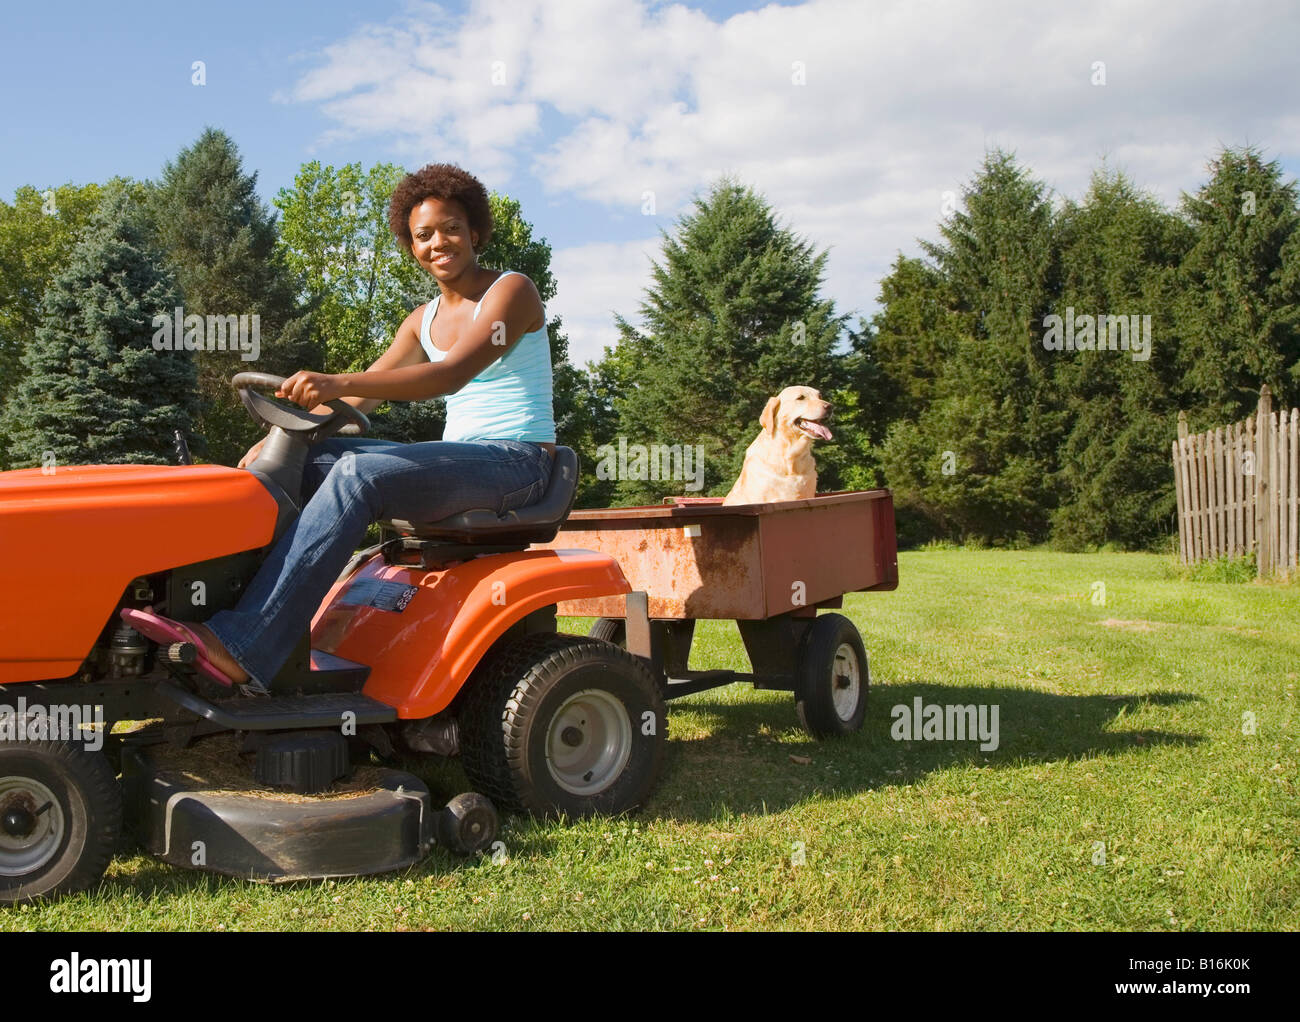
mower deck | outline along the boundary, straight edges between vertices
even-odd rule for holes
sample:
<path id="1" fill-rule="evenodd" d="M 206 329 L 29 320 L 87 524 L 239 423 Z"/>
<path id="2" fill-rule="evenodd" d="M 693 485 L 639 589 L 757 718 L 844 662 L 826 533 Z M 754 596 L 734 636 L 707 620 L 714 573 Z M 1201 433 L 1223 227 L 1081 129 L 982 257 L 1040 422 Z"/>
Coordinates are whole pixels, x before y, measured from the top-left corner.
<path id="1" fill-rule="evenodd" d="M 128 747 L 123 750 L 123 807 L 128 824 L 148 852 L 170 864 L 248 879 L 276 882 L 374 874 L 405 868 L 425 858 L 435 841 L 438 823 L 427 786 L 414 775 L 394 770 L 379 770 L 375 789 L 365 793 L 293 800 L 211 787 L 178 769 L 158 765 L 147 748 Z"/>

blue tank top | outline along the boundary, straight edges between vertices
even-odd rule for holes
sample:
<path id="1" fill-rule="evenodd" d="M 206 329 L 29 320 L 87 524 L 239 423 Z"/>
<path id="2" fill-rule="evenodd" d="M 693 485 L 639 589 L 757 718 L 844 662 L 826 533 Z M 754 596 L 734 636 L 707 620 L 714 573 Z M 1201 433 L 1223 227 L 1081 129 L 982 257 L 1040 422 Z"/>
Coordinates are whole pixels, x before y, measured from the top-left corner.
<path id="1" fill-rule="evenodd" d="M 443 439 L 447 441 L 467 441 L 506 439 L 535 442 L 556 442 L 556 434 L 553 416 L 553 378 L 544 310 L 542 328 L 525 334 L 502 356 L 482 371 L 456 393 L 446 395 L 447 419 Z M 447 353 L 432 345 L 430 327 L 440 302 L 440 295 L 427 304 L 422 317 L 420 342 L 431 362 L 441 362 Z M 474 308 L 473 319 L 478 319 L 482 297 Z M 506 270 L 496 280 L 516 271 Z"/>

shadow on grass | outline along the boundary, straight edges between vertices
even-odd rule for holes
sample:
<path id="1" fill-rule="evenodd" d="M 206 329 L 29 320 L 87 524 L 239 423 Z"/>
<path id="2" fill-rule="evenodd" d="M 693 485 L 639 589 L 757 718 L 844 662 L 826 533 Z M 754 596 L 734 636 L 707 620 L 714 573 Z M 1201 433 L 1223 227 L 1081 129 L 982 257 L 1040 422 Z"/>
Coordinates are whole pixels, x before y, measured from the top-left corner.
<path id="1" fill-rule="evenodd" d="M 734 815 L 779 812 L 817 796 L 835 798 L 888 787 L 909 785 L 932 773 L 965 766 L 1003 767 L 1133 753 L 1161 745 L 1196 745 L 1201 736 L 1150 730 L 1108 730 L 1118 719 L 1141 707 L 1174 705 L 1200 698 L 1189 693 L 1165 692 L 1120 696 L 1068 696 L 1017 689 L 908 685 L 873 687 L 862 731 L 837 739 L 816 741 L 800 731 L 792 700 L 732 703 L 710 700 L 707 694 L 670 706 L 670 715 L 702 715 L 708 735 L 670 740 L 660 787 L 636 820 L 719 823 Z M 896 705 L 913 709 L 917 698 L 922 704 L 998 706 L 998 748 L 981 752 L 979 740 L 895 740 L 891 735 Z M 199 891 L 215 895 L 230 878 L 175 868 L 147 857 L 129 875 L 108 877 L 99 893 L 147 898 Z M 502 814 L 511 855 L 523 858 L 550 856 L 563 840 L 562 826 Z M 389 764 L 416 774 L 428 784 L 437 808 L 470 785 L 457 761 L 431 758 Z M 374 876 L 391 881 L 424 876 L 440 876 L 482 865 L 486 859 L 459 857 L 437 846 L 427 857 L 408 869 Z M 318 879 L 256 886 L 295 890 L 322 884 Z M 810 758 L 810 763 L 795 763 L 790 756 Z"/>
<path id="2" fill-rule="evenodd" d="M 1139 752 L 1160 745 L 1196 745 L 1202 736 L 1151 730 L 1111 730 L 1113 723 L 1140 707 L 1173 705 L 1201 698 L 1189 693 L 1159 692 L 1136 695 L 1059 695 L 1021 689 L 904 685 L 872 688 L 865 724 L 857 734 L 819 742 L 800 731 L 792 703 L 724 703 L 698 699 L 678 705 L 677 712 L 705 715 L 706 737 L 670 742 L 664 780 L 647 812 L 664 819 L 716 822 L 729 814 L 781 811 L 816 795 L 839 797 L 890 786 L 908 785 L 932 773 L 956 767 L 981 766 L 996 768 Z M 895 740 L 895 706 L 914 712 L 917 698 L 925 705 L 998 707 L 998 748 L 981 752 L 979 740 Z M 790 756 L 811 758 L 811 763 L 796 763 Z"/>

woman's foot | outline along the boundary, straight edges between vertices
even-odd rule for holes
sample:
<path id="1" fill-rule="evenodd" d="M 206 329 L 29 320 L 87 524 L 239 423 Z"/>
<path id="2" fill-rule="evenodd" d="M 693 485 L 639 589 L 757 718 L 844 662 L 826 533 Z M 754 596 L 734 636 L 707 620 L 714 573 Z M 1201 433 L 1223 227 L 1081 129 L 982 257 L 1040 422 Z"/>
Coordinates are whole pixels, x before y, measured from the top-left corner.
<path id="1" fill-rule="evenodd" d="M 212 631 L 204 623 L 190 622 L 185 625 L 200 638 L 209 661 L 237 684 L 243 685 L 249 681 L 249 675 L 230 654 Z"/>
<path id="2" fill-rule="evenodd" d="M 157 614 L 151 608 L 123 608 L 120 613 L 122 620 L 139 633 L 159 644 L 189 643 L 196 646 L 199 654 L 193 666 L 199 672 L 213 681 L 228 688 L 237 685 L 247 688 L 253 686 L 247 672 L 238 664 L 211 630 L 201 623 L 176 621 Z"/>

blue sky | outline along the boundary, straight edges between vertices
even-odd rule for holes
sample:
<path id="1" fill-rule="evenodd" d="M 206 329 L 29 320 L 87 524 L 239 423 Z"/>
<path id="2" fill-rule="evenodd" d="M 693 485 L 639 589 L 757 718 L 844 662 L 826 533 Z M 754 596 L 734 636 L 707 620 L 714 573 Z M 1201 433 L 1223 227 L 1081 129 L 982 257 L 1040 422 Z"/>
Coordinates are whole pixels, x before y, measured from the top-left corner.
<path id="1" fill-rule="evenodd" d="M 1103 157 L 1170 204 L 1205 179 L 1204 164 L 1219 144 L 1258 143 L 1294 177 L 1300 167 L 1300 99 L 1293 47 L 1300 34 L 1300 6 L 1281 2 L 1159 4 L 817 0 L 797 4 L 596 2 L 290 3 L 236 1 L 222 4 L 126 3 L 107 5 L 52 2 L 7 7 L 0 47 L 0 110 L 5 124 L 0 196 L 9 200 L 17 186 L 152 177 L 209 123 L 233 136 L 267 203 L 304 162 L 456 162 L 522 203 L 524 215 L 552 245 L 559 292 L 548 311 L 563 314 L 575 362 L 595 358 L 614 337 L 612 310 L 633 318 L 660 235 L 721 172 L 732 172 L 764 194 L 786 224 L 831 252 L 825 289 L 842 312 L 871 313 L 880 279 L 899 250 L 916 255 L 916 237 L 932 237 L 946 191 L 960 191 L 990 146 L 1009 148 L 1060 194 L 1078 196 Z M 206 85 L 190 84 L 195 60 L 206 62 Z M 645 191 L 655 192 L 655 216 L 641 214 Z M 1105 62 L 1105 85 L 1093 83 L 1097 61 Z"/>

